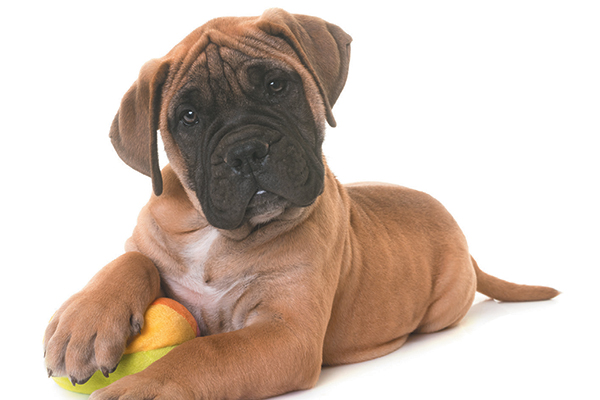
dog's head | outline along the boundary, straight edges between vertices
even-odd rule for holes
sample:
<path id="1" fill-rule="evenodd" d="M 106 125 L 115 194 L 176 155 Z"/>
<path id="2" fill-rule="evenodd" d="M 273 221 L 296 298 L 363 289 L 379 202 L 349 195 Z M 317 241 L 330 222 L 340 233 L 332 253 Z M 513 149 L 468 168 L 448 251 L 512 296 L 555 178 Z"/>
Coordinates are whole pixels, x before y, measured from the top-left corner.
<path id="1" fill-rule="evenodd" d="M 129 166 L 151 177 L 155 194 L 161 195 L 162 181 L 157 152 L 157 133 L 159 129 L 172 167 L 187 191 L 195 196 L 208 222 L 217 228 L 229 230 L 236 229 L 247 221 L 257 224 L 266 222 L 290 208 L 307 207 L 323 192 L 325 170 L 321 152 L 326 121 L 335 127 L 331 110 L 345 83 L 349 64 L 351 38 L 338 27 L 317 18 L 290 14 L 274 8 L 255 18 L 222 18 L 213 20 L 194 31 L 164 57 L 145 63 L 137 80 L 125 95 L 111 128 L 110 137 L 119 155 Z"/>

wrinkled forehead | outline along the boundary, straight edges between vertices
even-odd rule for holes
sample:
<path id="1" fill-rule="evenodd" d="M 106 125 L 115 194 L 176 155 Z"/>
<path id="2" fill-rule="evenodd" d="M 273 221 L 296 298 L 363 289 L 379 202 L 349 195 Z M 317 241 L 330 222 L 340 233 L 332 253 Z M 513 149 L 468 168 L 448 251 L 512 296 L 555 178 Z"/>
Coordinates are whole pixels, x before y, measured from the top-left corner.
<path id="1" fill-rule="evenodd" d="M 195 31 L 171 51 L 172 59 L 168 78 L 163 93 L 163 105 L 169 104 L 188 89 L 202 89 L 204 96 L 213 96 L 206 101 L 225 100 L 214 97 L 232 94 L 243 94 L 245 75 L 251 67 L 260 65 L 264 67 L 275 68 L 297 73 L 302 81 L 309 105 L 317 122 L 324 122 L 324 107 L 317 84 L 312 76 L 293 49 L 283 38 L 271 36 L 261 31 L 239 27 L 231 33 L 215 29 L 208 29 L 199 34 Z"/>
<path id="2" fill-rule="evenodd" d="M 189 93 L 195 93 L 202 98 L 204 104 L 221 105 L 237 101 L 243 98 L 245 94 L 251 92 L 254 88 L 255 80 L 251 77 L 256 73 L 277 70 L 286 72 L 290 77 L 295 71 L 292 66 L 278 59 L 270 58 L 254 58 L 240 51 L 210 43 L 198 57 L 187 71 L 186 75 L 174 89 L 174 93 L 171 99 L 171 103 L 177 103 Z"/>
<path id="3" fill-rule="evenodd" d="M 226 32 L 216 29 L 207 29 L 200 33 L 194 32 L 171 51 L 177 60 L 174 66 L 176 71 L 170 74 L 172 78 L 171 87 L 176 90 L 186 83 L 189 73 L 195 69 L 203 70 L 213 77 L 221 76 L 224 63 L 231 69 L 237 69 L 241 64 L 253 59 L 268 59 L 279 60 L 291 66 L 295 65 L 301 66 L 300 60 L 293 50 L 284 39 L 271 36 L 259 30 L 253 29 L 244 29 L 238 25 L 237 29 Z"/>

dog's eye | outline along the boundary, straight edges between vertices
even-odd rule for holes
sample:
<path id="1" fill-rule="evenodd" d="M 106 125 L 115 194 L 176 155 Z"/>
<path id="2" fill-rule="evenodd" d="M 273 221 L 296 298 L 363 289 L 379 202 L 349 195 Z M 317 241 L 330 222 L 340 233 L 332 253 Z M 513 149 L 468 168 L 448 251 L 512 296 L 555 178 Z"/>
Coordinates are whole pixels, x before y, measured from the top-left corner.
<path id="1" fill-rule="evenodd" d="M 271 94 L 276 94 L 280 93 L 284 91 L 286 87 L 286 81 L 277 79 L 274 79 L 267 82 L 267 88 Z"/>
<path id="2" fill-rule="evenodd" d="M 199 121 L 198 116 L 196 112 L 188 109 L 188 110 L 183 111 L 180 117 L 181 121 L 187 126 L 191 126 L 197 124 Z"/>

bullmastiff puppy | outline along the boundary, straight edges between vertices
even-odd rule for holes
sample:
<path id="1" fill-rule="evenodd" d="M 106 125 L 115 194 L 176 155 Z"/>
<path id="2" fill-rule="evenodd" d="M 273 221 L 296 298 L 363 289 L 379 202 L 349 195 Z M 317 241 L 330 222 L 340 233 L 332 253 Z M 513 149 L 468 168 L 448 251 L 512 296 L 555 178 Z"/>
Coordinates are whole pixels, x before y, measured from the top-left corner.
<path id="1" fill-rule="evenodd" d="M 140 373 L 128 376 L 92 394 L 91 399 L 215 399 L 264 398 L 316 385 L 322 365 L 353 363 L 381 356 L 400 348 L 412 332 L 435 332 L 458 323 L 471 306 L 476 291 L 502 301 L 542 300 L 554 297 L 559 292 L 547 287 L 515 285 L 483 273 L 469 254 L 467 243 L 456 222 L 438 201 L 421 192 L 386 184 L 340 184 L 327 166 L 321 148 L 327 123 L 335 127 L 332 109 L 345 83 L 349 65 L 351 37 L 337 26 L 316 18 L 273 9 L 256 18 L 221 18 L 210 21 L 187 36 L 165 56 L 143 65 L 138 79 L 124 96 L 109 133 L 117 153 L 129 166 L 151 177 L 154 195 L 142 210 L 125 253 L 102 269 L 83 290 L 64 302 L 47 328 L 44 341 L 46 365 L 51 376 L 68 376 L 74 384 L 85 382 L 97 369 L 106 375 L 114 371 L 129 339 L 141 331 L 144 311 L 155 298 L 166 295 L 187 306 L 198 322 L 202 336 L 184 343 Z M 160 132 L 170 164 L 159 170 L 156 132 Z"/>

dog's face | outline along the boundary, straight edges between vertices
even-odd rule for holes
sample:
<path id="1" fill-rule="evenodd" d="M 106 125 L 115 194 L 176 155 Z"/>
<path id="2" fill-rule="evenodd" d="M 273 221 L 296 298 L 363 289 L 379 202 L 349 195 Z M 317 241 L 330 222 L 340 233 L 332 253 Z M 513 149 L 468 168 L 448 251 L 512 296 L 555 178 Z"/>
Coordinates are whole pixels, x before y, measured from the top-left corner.
<path id="1" fill-rule="evenodd" d="M 235 229 L 249 220 L 253 225 L 266 222 L 292 207 L 304 207 L 310 205 L 323 190 L 324 170 L 321 151 L 323 127 L 318 127 L 305 94 L 302 79 L 292 67 L 277 59 L 256 59 L 237 50 L 210 44 L 191 67 L 168 105 L 168 130 L 182 157 L 185 170 L 184 184 L 195 193 L 209 224 L 222 229 Z"/>
<path id="2" fill-rule="evenodd" d="M 159 127 L 173 169 L 210 224 L 220 229 L 234 230 L 248 222 L 253 226 L 265 223 L 291 209 L 309 206 L 323 191 L 325 168 L 321 151 L 326 121 L 335 126 L 331 110 L 344 85 L 348 71 L 350 37 L 339 28 L 317 18 L 291 15 L 281 10 L 270 10 L 258 18 L 230 18 L 214 20 L 197 29 L 162 59 L 154 60 L 145 65 L 138 80 L 125 96 L 111 129 L 111 139 L 121 158 L 133 168 L 152 177 L 156 195 L 162 192 L 162 182 L 156 155 L 156 131 Z"/>

